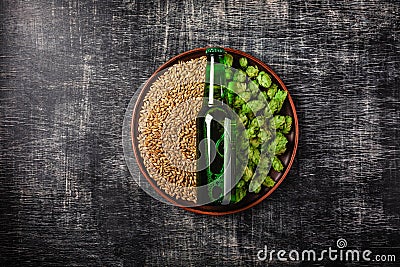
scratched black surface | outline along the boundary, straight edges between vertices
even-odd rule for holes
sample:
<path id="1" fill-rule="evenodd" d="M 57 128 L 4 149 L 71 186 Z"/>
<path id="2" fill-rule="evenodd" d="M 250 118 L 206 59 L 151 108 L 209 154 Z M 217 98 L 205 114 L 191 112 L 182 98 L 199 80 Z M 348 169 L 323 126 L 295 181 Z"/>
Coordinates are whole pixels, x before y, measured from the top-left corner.
<path id="1" fill-rule="evenodd" d="M 4 1 L 0 3 L 1 30 L 0 185 L 0 266 L 236 266 L 251 265 L 288 266 L 308 266 L 308 262 L 257 262 L 256 252 L 267 244 L 269 249 L 322 249 L 335 246 L 337 238 L 345 238 L 351 248 L 400 247 L 400 28 L 399 23 L 400 3 L 396 1 L 189 1 L 182 3 L 175 1 Z M 289 176 L 273 195 L 258 206 L 239 214 L 221 217 L 200 216 L 161 203 L 146 195 L 132 180 L 125 164 L 121 142 L 121 129 L 125 110 L 134 92 L 159 65 L 180 52 L 208 45 L 220 45 L 243 50 L 261 59 L 272 67 L 284 80 L 297 106 L 301 130 L 298 154 Z"/>

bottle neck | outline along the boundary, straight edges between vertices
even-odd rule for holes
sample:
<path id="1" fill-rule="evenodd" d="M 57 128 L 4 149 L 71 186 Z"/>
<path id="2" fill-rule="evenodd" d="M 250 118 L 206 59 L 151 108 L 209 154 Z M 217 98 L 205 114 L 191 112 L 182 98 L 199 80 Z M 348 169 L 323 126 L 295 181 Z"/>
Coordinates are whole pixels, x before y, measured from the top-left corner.
<path id="1" fill-rule="evenodd" d="M 214 55 L 210 55 L 210 72 L 209 76 L 210 78 L 209 87 L 208 104 L 209 106 L 213 106 L 214 104 L 214 78 L 215 74 L 214 67 L 215 61 L 214 63 L 215 58 Z"/>
<path id="2" fill-rule="evenodd" d="M 207 55 L 208 59 L 206 71 L 206 79 L 205 96 L 208 100 L 208 106 L 211 107 L 216 105 L 217 96 L 221 94 L 221 92 L 215 90 L 221 90 L 221 86 L 225 84 L 225 70 L 224 66 L 220 62 L 221 57 L 223 57 L 223 54 L 219 54 L 211 54 Z"/>

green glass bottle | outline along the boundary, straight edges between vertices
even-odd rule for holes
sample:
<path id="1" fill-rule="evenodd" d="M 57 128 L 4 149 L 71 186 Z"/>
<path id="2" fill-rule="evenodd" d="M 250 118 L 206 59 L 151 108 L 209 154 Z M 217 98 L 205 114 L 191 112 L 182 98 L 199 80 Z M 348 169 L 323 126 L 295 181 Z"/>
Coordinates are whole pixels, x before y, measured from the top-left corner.
<path id="1" fill-rule="evenodd" d="M 225 53 L 224 49 L 217 47 L 213 47 L 206 50 L 207 62 L 203 103 L 197 121 L 198 170 L 197 174 L 198 184 L 207 188 L 198 197 L 203 203 L 228 204 L 231 199 L 231 190 L 235 184 L 235 156 L 236 121 L 232 112 L 225 100 L 224 93 L 226 93 L 225 66 L 219 62 L 223 59 Z"/>

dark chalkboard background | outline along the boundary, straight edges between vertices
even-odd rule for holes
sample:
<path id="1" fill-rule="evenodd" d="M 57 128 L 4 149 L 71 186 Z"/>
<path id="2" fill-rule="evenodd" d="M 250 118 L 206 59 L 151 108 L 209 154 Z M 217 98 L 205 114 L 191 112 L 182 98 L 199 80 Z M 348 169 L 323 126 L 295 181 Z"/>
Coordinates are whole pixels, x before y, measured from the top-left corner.
<path id="1" fill-rule="evenodd" d="M 336 247 L 336 239 L 346 238 L 349 248 L 368 248 L 382 252 L 382 247 L 391 247 L 400 262 L 400 117 L 400 3 L 396 1 L 213 1 L 95 1 L 27 1 L 5 0 L 0 2 L 1 31 L 0 114 L 0 266 L 36 265 L 65 266 L 130 266 L 134 265 L 175 266 L 235 266 L 267 264 L 257 261 L 256 252 L 267 244 L 269 249 L 325 249 L 330 246 Z M 147 195 L 133 182 L 124 160 L 121 141 L 121 130 L 125 109 L 137 87 L 147 79 L 159 65 L 178 53 L 207 45 L 220 45 L 245 51 L 259 58 L 271 66 L 285 82 L 297 106 L 300 125 L 300 137 L 298 154 L 290 174 L 280 187 L 263 203 L 240 214 L 218 217 L 201 216 L 158 202 Z M 269 266 L 308 266 L 307 262 L 273 263 Z M 386 266 L 376 263 L 368 266 Z"/>

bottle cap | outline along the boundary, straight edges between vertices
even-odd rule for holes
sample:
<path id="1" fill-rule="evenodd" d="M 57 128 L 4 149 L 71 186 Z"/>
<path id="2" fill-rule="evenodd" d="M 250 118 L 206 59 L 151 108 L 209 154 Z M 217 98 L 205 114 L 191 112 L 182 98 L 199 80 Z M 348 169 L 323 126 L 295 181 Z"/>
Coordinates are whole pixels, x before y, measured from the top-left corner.
<path id="1" fill-rule="evenodd" d="M 223 48 L 217 47 L 210 47 L 208 48 L 207 48 L 205 52 L 207 55 L 216 54 L 225 54 L 225 50 Z"/>

